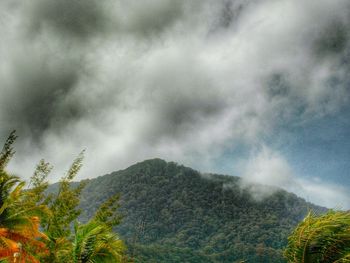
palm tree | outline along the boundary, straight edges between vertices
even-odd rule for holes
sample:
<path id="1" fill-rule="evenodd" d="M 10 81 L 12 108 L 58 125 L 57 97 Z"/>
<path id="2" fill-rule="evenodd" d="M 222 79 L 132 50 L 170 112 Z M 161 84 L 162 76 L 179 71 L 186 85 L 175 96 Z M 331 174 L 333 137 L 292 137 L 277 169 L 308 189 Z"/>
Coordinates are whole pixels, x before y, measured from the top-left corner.
<path id="1" fill-rule="evenodd" d="M 116 262 L 122 262 L 122 254 L 125 248 L 123 243 L 116 234 L 114 234 L 109 226 L 101 222 L 93 220 L 83 225 L 75 224 L 75 235 L 73 243 L 73 263 L 90 263 L 97 262 L 101 263 Z"/>
<path id="2" fill-rule="evenodd" d="M 288 246 L 285 251 L 285 256 L 289 262 L 296 263 L 341 263 L 350 262 L 350 211 L 345 212 L 341 211 L 330 211 L 322 216 L 317 216 L 311 212 L 297 227 L 289 238 Z"/>
<path id="3" fill-rule="evenodd" d="M 35 216 L 42 207 L 26 207 L 23 201 L 24 193 L 22 190 L 24 183 L 20 181 L 18 177 L 10 175 L 3 170 L 0 170 L 0 259 L 6 259 L 11 262 L 39 262 L 37 257 L 46 252 L 45 244 L 40 240 L 46 236 L 39 231 L 39 227 L 40 221 L 38 216 Z"/>
<path id="4" fill-rule="evenodd" d="M 50 165 L 42 160 L 31 179 L 31 189 L 23 191 L 24 183 L 18 177 L 10 175 L 4 169 L 14 153 L 12 145 L 16 138 L 16 133 L 12 132 L 6 142 L 0 154 L 0 262 L 23 263 L 27 262 L 38 263 L 40 259 L 45 262 L 88 263 L 121 262 L 125 244 L 112 231 L 112 227 L 120 222 L 120 217 L 115 214 L 118 205 L 117 201 L 118 197 L 114 197 L 107 201 L 98 211 L 94 219 L 83 225 L 75 224 L 73 236 L 71 232 L 71 223 L 79 217 L 80 211 L 77 207 L 79 203 L 79 196 L 85 184 L 81 184 L 76 188 L 71 187 L 71 182 L 81 167 L 83 152 L 78 156 L 71 166 L 67 174 L 61 179 L 58 194 L 46 196 L 45 191 L 48 185 L 45 178 L 51 169 Z M 47 236 L 39 231 L 40 220 L 39 216 L 43 219 L 41 227 L 46 231 Z"/>

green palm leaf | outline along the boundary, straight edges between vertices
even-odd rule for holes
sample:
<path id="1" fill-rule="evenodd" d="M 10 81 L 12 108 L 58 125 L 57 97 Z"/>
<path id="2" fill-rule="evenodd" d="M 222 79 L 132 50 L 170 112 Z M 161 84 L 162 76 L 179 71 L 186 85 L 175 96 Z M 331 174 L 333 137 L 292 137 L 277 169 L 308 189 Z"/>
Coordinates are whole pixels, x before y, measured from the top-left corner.
<path id="1" fill-rule="evenodd" d="M 285 256 L 289 262 L 300 263 L 311 263 L 350 262 L 350 212 L 330 211 L 326 215 L 318 216 L 310 212 L 301 224 L 297 227 L 289 238 L 287 249 L 285 251 Z"/>
<path id="2" fill-rule="evenodd" d="M 75 238 L 73 244 L 73 254 L 74 262 L 78 263 L 88 263 L 97 262 L 101 263 L 106 262 L 121 262 L 122 258 L 122 254 L 125 248 L 123 242 L 119 239 L 117 235 L 112 232 L 110 227 L 103 223 L 96 221 L 91 221 L 84 225 L 78 225 L 76 222 L 75 229 Z"/>

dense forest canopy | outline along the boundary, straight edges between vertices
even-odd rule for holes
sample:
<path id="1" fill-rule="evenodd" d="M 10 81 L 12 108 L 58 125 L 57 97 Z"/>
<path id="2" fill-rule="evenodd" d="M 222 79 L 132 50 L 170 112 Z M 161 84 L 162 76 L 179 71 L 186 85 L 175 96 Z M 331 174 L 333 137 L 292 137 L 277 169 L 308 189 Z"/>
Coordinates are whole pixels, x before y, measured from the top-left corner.
<path id="1" fill-rule="evenodd" d="M 285 262 L 281 253 L 287 242 L 287 238 L 291 231 L 307 213 L 310 208 L 318 212 L 326 210 L 311 204 L 293 194 L 280 189 L 265 199 L 258 201 L 251 195 L 249 190 L 241 187 L 239 177 L 211 174 L 204 175 L 193 169 L 159 159 L 152 159 L 134 165 L 126 169 L 86 181 L 86 186 L 82 192 L 80 207 L 83 212 L 80 217 L 82 221 L 86 221 L 94 212 L 97 206 L 110 196 L 119 193 L 121 197 L 119 210 L 123 217 L 121 224 L 116 228 L 129 247 L 129 252 L 142 262 L 181 262 L 185 259 L 189 262 L 232 262 L 245 259 L 249 262 Z"/>

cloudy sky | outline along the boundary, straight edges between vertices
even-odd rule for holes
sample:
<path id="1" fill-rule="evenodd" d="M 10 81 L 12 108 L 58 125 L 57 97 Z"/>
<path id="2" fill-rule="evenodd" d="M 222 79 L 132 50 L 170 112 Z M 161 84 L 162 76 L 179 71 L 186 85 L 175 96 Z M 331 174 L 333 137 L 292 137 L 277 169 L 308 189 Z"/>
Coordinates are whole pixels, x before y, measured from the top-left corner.
<path id="1" fill-rule="evenodd" d="M 204 172 L 215 172 L 242 176 L 245 182 L 256 182 L 278 186 L 294 192 L 312 202 L 330 207 L 350 208 L 350 144 L 349 140 L 350 130 L 350 2 L 346 0 L 131 0 L 1 0 L 0 5 L 0 135 L 3 141 L 12 129 L 16 129 L 19 136 L 16 146 L 17 153 L 9 168 L 28 179 L 39 159 L 44 158 L 56 167 L 49 180 L 55 181 L 66 171 L 70 163 L 82 149 L 87 149 L 84 167 L 79 178 L 95 177 L 146 159 L 157 157 L 191 166 Z"/>

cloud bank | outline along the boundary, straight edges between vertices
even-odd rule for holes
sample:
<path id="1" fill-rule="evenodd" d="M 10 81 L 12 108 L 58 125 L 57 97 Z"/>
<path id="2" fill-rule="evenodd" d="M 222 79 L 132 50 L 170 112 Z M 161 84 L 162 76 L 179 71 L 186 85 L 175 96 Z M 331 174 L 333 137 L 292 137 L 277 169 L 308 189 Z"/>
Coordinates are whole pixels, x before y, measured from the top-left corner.
<path id="1" fill-rule="evenodd" d="M 295 174 L 292 168 L 284 157 L 279 153 L 272 150 L 266 146 L 262 146 L 260 150 L 251 156 L 251 157 L 246 163 L 242 172 L 243 178 L 242 176 L 241 188 L 250 190 L 255 199 L 259 200 L 263 200 L 281 188 L 294 193 L 310 202 L 318 204 L 326 207 L 330 207 L 340 209 L 349 209 L 350 199 L 347 188 L 343 186 L 333 184 L 317 177 L 313 178 L 303 178 Z M 276 188 L 272 188 L 260 187 L 255 184 L 271 186 L 278 187 Z"/>
<path id="2" fill-rule="evenodd" d="M 145 158 L 162 157 L 206 170 L 225 151 L 242 143 L 249 147 L 259 145 L 265 137 L 273 135 L 275 127 L 288 123 L 301 126 L 311 120 L 335 114 L 349 103 L 349 59 L 350 5 L 347 0 L 282 0 L 244 1 L 239 0 L 199 1 L 147 0 L 143 1 L 43 0 L 23 1 L 7 0 L 0 3 L 0 55 L 2 59 L 0 66 L 0 134 L 4 139 L 10 130 L 16 129 L 20 137 L 17 147 L 18 153 L 12 165 L 13 170 L 28 177 L 36 162 L 43 157 L 52 162 L 58 171 L 66 169 L 75 154 L 86 147 L 87 155 L 81 177 L 91 177 L 118 169 Z M 309 188 L 310 195 L 314 195 L 315 188 Z M 275 169 L 280 169 L 277 161 Z"/>

